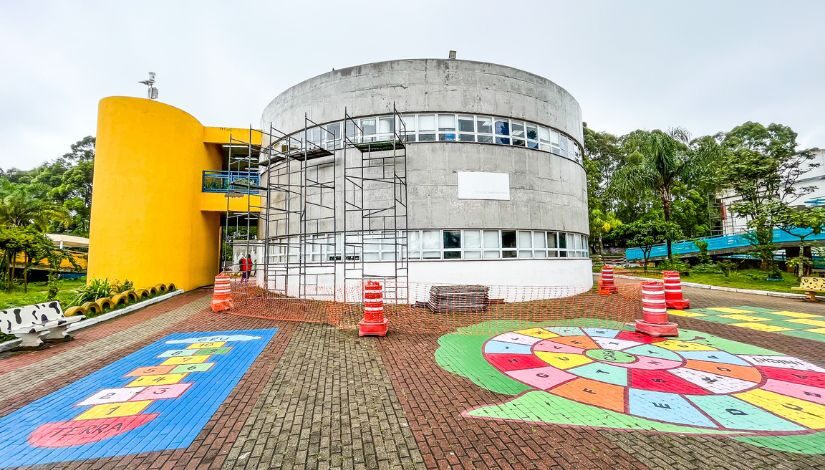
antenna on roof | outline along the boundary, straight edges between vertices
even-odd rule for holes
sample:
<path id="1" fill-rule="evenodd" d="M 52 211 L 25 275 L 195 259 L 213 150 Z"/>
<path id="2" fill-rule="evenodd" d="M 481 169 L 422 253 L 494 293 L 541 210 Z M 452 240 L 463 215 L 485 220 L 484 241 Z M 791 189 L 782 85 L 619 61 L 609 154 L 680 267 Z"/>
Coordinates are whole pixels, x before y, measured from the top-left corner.
<path id="1" fill-rule="evenodd" d="M 155 79 L 156 75 L 154 72 L 149 72 L 149 78 L 150 79 L 138 82 L 145 85 L 148 87 L 147 94 L 147 98 L 154 100 L 158 98 L 158 89 L 154 85 L 156 81 Z"/>

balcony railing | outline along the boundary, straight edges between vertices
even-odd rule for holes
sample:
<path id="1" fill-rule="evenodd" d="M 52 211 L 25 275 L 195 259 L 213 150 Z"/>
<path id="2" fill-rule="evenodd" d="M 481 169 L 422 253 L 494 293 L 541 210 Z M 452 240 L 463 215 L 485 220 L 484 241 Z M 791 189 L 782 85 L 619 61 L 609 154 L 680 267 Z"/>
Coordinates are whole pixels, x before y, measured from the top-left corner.
<path id="1" fill-rule="evenodd" d="M 255 172 L 241 171 L 212 171 L 208 170 L 203 172 L 202 179 L 202 192 L 224 193 L 229 192 L 235 192 L 249 194 L 257 194 L 259 185 L 259 174 Z"/>

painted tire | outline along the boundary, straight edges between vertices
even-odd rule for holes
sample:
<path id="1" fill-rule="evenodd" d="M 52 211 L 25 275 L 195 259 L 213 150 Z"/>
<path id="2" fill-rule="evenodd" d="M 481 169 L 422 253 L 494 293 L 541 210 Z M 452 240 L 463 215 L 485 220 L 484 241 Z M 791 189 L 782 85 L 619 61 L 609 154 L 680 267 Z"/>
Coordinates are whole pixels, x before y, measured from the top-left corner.
<path id="1" fill-rule="evenodd" d="M 778 435 L 816 432 L 825 429 L 825 369 L 799 359 L 778 354 L 748 353 L 741 343 L 730 342 L 732 350 L 726 352 L 717 337 L 712 342 L 700 334 L 684 339 L 653 338 L 633 332 L 613 329 L 558 326 L 529 328 L 501 334 L 487 340 L 483 346 L 484 357 L 489 364 L 508 377 L 528 386 L 581 404 L 652 421 L 716 432 Z"/>

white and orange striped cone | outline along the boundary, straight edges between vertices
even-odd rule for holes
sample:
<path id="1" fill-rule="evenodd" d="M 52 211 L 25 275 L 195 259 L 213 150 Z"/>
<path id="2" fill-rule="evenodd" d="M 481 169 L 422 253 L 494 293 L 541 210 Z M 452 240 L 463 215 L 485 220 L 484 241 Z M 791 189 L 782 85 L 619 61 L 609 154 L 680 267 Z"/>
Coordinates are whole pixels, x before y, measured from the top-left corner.
<path id="1" fill-rule="evenodd" d="M 233 305 L 231 297 L 231 282 L 229 277 L 224 273 L 220 273 L 215 278 L 213 296 L 211 307 L 212 311 L 216 313 L 226 311 L 232 309 Z"/>
<path id="2" fill-rule="evenodd" d="M 614 276 L 614 267 L 610 265 L 603 265 L 600 278 L 599 285 L 599 295 L 608 295 L 613 294 L 618 292 L 617 286 L 615 285 Z"/>
<path id="3" fill-rule="evenodd" d="M 368 281 L 364 284 L 363 291 L 364 317 L 358 324 L 359 330 L 359 336 L 386 336 L 388 329 L 388 319 L 384 318 L 383 303 L 383 289 L 381 283 L 376 281 Z"/>
<path id="4" fill-rule="evenodd" d="M 667 308 L 680 309 L 678 310 L 688 309 L 690 306 L 690 301 L 683 298 L 680 276 L 677 271 L 662 271 L 665 293 L 665 299 Z"/>
<path id="5" fill-rule="evenodd" d="M 668 321 L 667 307 L 665 299 L 665 291 L 663 282 L 659 281 L 647 281 L 642 283 L 642 299 L 643 319 L 635 321 L 635 328 L 637 332 L 656 337 L 667 336 L 678 336 L 678 324 Z"/>

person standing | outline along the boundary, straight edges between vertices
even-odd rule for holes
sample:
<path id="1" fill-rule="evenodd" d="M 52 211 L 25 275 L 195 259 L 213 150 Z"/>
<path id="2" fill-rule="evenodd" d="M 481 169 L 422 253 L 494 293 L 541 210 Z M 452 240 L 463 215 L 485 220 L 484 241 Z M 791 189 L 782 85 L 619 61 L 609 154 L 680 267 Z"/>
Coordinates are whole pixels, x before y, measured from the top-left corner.
<path id="1" fill-rule="evenodd" d="M 242 256 L 239 261 L 239 267 L 241 274 L 241 283 L 244 283 L 246 280 L 248 271 L 247 268 L 248 259 Z"/>
<path id="2" fill-rule="evenodd" d="M 250 277 L 253 269 L 253 261 L 251 255 L 252 254 L 247 254 L 246 261 L 246 266 L 247 270 L 246 277 L 246 283 L 248 283 Z"/>

